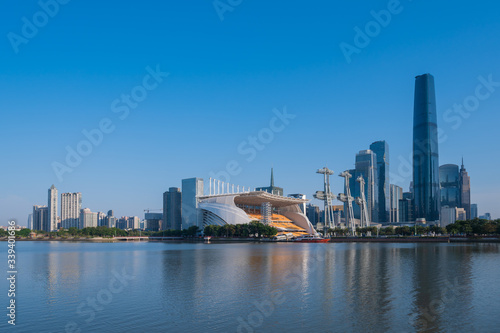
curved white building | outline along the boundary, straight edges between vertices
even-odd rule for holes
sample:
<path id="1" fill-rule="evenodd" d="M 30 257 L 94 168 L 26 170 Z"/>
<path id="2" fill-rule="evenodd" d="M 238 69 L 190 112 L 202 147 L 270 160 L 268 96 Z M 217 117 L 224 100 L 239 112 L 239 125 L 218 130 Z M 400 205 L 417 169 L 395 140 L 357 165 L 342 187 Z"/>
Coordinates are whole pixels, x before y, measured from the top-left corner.
<path id="1" fill-rule="evenodd" d="M 298 236 L 306 234 L 318 234 L 315 230 L 305 214 L 301 211 L 300 206 L 308 200 L 280 196 L 261 191 L 249 191 L 251 192 L 222 194 L 216 195 L 202 196 L 198 197 L 198 207 L 202 212 L 203 225 L 246 224 L 256 220 L 274 227 L 278 229 L 278 234 L 291 234 L 294 236 Z"/>

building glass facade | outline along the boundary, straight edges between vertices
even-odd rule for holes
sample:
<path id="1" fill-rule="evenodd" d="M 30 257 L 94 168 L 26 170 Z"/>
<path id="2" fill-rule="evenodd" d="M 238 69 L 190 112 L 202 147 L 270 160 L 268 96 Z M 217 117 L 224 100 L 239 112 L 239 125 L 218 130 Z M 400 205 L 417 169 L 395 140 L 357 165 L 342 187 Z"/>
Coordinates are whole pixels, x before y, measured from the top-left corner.
<path id="1" fill-rule="evenodd" d="M 459 178 L 460 178 L 458 165 L 451 164 L 448 164 L 440 166 L 439 170 L 441 205 L 441 207 L 460 207 L 460 185 Z"/>
<path id="2" fill-rule="evenodd" d="M 198 208 L 198 197 L 203 195 L 204 191 L 204 184 L 203 179 L 199 178 L 192 178 L 188 179 L 182 179 L 182 203 L 181 207 L 182 229 L 187 229 L 192 226 L 198 226 L 202 231 L 203 227 L 203 221 L 200 210 Z"/>
<path id="3" fill-rule="evenodd" d="M 376 174 L 378 185 L 378 222 L 390 222 L 390 210 L 391 204 L 390 191 L 389 168 L 389 149 L 388 145 L 386 141 L 376 141 L 370 145 L 370 149 L 376 154 L 377 161 L 377 176 Z"/>
<path id="4" fill-rule="evenodd" d="M 425 74 L 416 77 L 415 86 L 414 109 L 413 146 L 413 185 L 415 218 L 424 218 L 428 221 L 438 221 L 440 212 L 439 163 L 436 104 L 434 78 L 429 74 Z"/>

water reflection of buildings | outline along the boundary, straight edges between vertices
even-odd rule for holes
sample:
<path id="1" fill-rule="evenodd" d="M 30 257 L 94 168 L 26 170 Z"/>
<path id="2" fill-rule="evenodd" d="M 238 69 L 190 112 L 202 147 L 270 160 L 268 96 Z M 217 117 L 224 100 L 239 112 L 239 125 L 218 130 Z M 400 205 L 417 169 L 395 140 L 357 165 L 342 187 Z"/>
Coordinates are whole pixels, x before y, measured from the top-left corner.
<path id="1" fill-rule="evenodd" d="M 474 331 L 474 327 L 470 326 L 472 322 L 470 309 L 472 305 L 472 296 L 474 289 L 472 278 L 473 272 L 472 266 L 473 260 L 472 246 L 453 246 L 443 244 L 439 245 L 416 246 L 412 260 L 414 267 L 411 285 L 413 297 L 409 323 L 418 331 L 440 331 L 451 330 Z"/>

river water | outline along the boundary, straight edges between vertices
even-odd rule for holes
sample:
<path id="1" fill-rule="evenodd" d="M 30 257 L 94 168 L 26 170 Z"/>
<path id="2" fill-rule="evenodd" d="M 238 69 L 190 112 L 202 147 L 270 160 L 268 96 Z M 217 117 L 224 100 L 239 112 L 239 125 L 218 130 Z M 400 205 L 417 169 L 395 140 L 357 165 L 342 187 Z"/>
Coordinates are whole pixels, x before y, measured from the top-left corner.
<path id="1" fill-rule="evenodd" d="M 500 246 L 496 244 L 404 244 L 358 243 L 303 244 L 283 243 L 196 243 L 138 242 L 105 243 L 61 242 L 26 242 L 16 242 L 18 272 L 16 284 L 16 321 L 15 332 L 308 332 L 498 332 L 500 324 Z M 0 286 L 6 314 L 8 284 L 4 278 Z M 4 313 L 0 326 L 0 332 L 12 331 Z M 1 244 L 7 253 L 7 242 Z"/>

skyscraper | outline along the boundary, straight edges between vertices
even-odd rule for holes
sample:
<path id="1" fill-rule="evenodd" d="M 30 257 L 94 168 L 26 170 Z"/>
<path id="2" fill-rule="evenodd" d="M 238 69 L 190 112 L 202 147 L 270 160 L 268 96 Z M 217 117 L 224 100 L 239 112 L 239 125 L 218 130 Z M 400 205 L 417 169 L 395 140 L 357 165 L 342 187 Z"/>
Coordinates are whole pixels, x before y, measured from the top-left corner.
<path id="1" fill-rule="evenodd" d="M 76 193 L 61 193 L 61 226 L 67 229 L 71 227 L 80 228 L 80 216 L 82 201 L 82 197 L 80 192 Z"/>
<path id="2" fill-rule="evenodd" d="M 398 222 L 399 222 L 399 201 L 403 199 L 403 189 L 399 186 L 392 184 L 390 184 L 390 215 L 389 222 L 393 223 Z"/>
<path id="3" fill-rule="evenodd" d="M 58 208 L 57 199 L 58 194 L 57 190 L 53 184 L 48 191 L 48 210 L 49 228 L 50 229 L 46 231 L 57 231 L 58 229 L 57 208 Z"/>
<path id="4" fill-rule="evenodd" d="M 474 219 L 478 217 L 478 208 L 477 204 L 471 204 L 471 214 L 470 219 Z"/>
<path id="5" fill-rule="evenodd" d="M 446 164 L 439 167 L 440 193 L 440 203 L 442 208 L 446 206 L 450 208 L 456 207 L 460 207 L 460 194 L 459 169 L 458 165 L 450 164 Z"/>
<path id="6" fill-rule="evenodd" d="M 197 226 L 201 229 L 203 229 L 202 220 L 201 214 L 198 208 L 198 197 L 203 195 L 204 191 L 204 186 L 203 179 L 199 178 L 192 178 L 188 179 L 182 179 L 182 202 L 181 209 L 182 225 L 182 229 L 187 229 L 192 226 Z"/>
<path id="7" fill-rule="evenodd" d="M 389 168 L 389 149 L 388 144 L 384 141 L 377 141 L 370 144 L 370 149 L 376 154 L 377 160 L 377 174 L 376 176 L 378 184 L 378 222 L 390 222 L 390 208 L 391 204 L 390 193 Z"/>
<path id="8" fill-rule="evenodd" d="M 463 157 L 462 159 L 462 164 L 460 170 L 460 178 L 459 176 L 460 184 L 460 207 L 464 209 L 466 213 L 466 218 L 469 219 L 471 218 L 471 201 L 470 194 L 471 196 L 470 189 L 470 178 L 464 166 L 463 161 Z"/>
<path id="9" fill-rule="evenodd" d="M 424 74 L 416 77 L 415 86 L 414 109 L 413 146 L 413 180 L 414 206 L 415 218 L 424 218 L 428 221 L 439 221 L 440 205 L 439 182 L 439 161 L 437 131 L 437 120 L 434 77 L 429 74 Z"/>
<path id="10" fill-rule="evenodd" d="M 35 205 L 33 206 L 32 221 L 32 230 L 45 231 L 51 231 L 47 229 L 49 229 L 48 208 L 47 206 Z"/>
<path id="11" fill-rule="evenodd" d="M 377 155 L 370 149 L 361 151 L 356 155 L 355 170 L 355 174 L 352 179 L 356 179 L 360 176 L 364 177 L 365 185 L 365 197 L 367 206 L 368 214 L 370 221 L 375 222 L 379 222 L 378 205 L 378 184 L 377 173 L 378 175 L 377 166 Z M 351 188 L 351 195 L 354 197 L 358 197 L 361 195 L 358 181 L 352 181 Z M 360 218 L 360 210 L 359 206 L 355 205 L 354 214 L 356 218 Z"/>
<path id="12" fill-rule="evenodd" d="M 181 230 L 182 219 L 181 215 L 182 197 L 181 190 L 176 187 L 170 187 L 168 191 L 163 193 L 163 219 L 162 230 L 171 230 L 169 229 L 177 230 Z"/>

